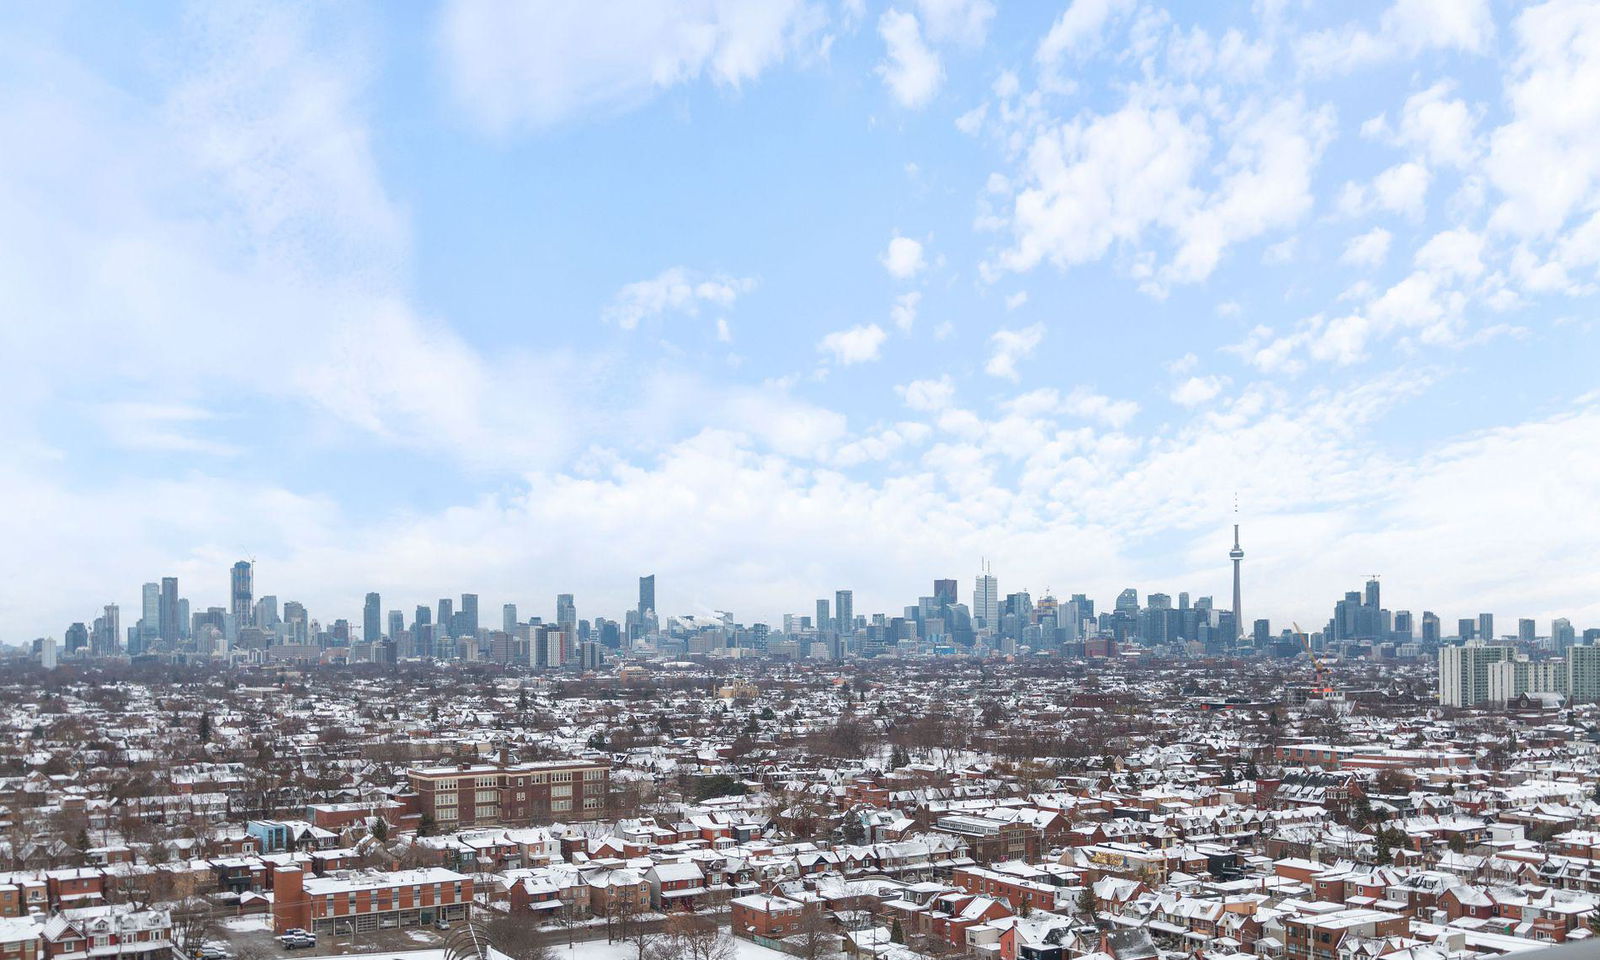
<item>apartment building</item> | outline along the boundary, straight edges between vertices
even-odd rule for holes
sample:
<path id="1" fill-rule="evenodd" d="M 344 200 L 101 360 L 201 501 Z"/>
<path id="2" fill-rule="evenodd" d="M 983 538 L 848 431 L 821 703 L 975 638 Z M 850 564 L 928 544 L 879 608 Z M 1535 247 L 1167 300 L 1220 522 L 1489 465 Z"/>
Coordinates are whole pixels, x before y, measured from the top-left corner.
<path id="1" fill-rule="evenodd" d="M 409 782 L 419 798 L 421 814 L 443 830 L 480 825 L 524 825 L 554 821 L 591 820 L 602 816 L 609 787 L 610 766 L 604 761 L 573 761 L 510 763 L 497 762 L 414 768 L 408 771 Z"/>

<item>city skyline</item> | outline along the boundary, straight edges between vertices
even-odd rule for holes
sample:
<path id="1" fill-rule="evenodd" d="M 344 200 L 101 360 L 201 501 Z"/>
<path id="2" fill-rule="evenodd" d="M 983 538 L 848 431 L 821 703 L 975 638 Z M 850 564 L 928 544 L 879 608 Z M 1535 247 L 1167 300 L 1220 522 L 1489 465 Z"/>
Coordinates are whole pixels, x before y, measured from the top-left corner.
<path id="1" fill-rule="evenodd" d="M 1515 631 L 1496 631 L 1494 611 L 1456 618 L 1456 632 L 1446 630 L 1451 618 L 1425 606 L 1392 608 L 1381 600 L 1380 574 L 1371 574 L 1361 590 L 1345 591 L 1327 622 L 1306 616 L 1314 626 L 1302 631 L 1297 620 L 1241 619 L 1241 525 L 1233 524 L 1233 548 L 1226 554 L 1232 573 L 1231 603 L 1224 609 L 1213 595 L 1179 589 L 1175 606 L 1169 588 L 1127 587 L 1117 591 L 1116 612 L 1128 607 L 1138 618 L 1107 621 L 1110 608 L 1102 602 L 1096 624 L 1096 593 L 1003 588 L 991 562 L 982 560 L 964 598 L 960 578 L 933 578 L 931 595 L 921 595 L 919 604 L 856 610 L 853 589 L 841 588 L 815 601 L 815 616 L 805 616 L 803 602 L 778 615 L 745 617 L 728 608 L 705 613 L 657 609 L 656 574 L 641 575 L 632 607 L 582 611 L 573 593 L 556 593 L 551 616 L 540 602 L 528 603 L 503 602 L 501 633 L 515 634 L 531 623 L 558 628 L 569 642 L 598 640 L 602 623 L 616 631 L 609 648 L 631 648 L 635 639 L 667 633 L 669 621 L 692 633 L 712 624 L 771 630 L 775 635 L 853 636 L 865 628 L 869 640 L 902 610 L 919 633 L 923 617 L 936 617 L 942 633 L 949 610 L 958 611 L 958 624 L 950 627 L 955 648 L 999 649 L 1002 640 L 1026 642 L 1019 631 L 1044 617 L 1047 629 L 1061 632 L 1036 638 L 1031 649 L 1058 652 L 1063 641 L 1083 642 L 1093 637 L 1158 645 L 1174 638 L 1199 643 L 1209 656 L 1249 647 L 1256 655 L 1292 655 L 1306 641 L 1328 650 L 1339 644 L 1420 644 L 1424 656 L 1445 643 L 1547 642 L 1560 654 L 1580 640 L 1569 617 L 1548 618 L 1549 632 L 1540 632 L 1538 618 L 1516 616 Z M 265 628 L 265 644 L 336 644 L 393 642 L 404 632 L 408 643 L 421 628 L 437 623 L 440 637 L 485 638 L 495 631 L 480 620 L 478 593 L 460 593 L 460 611 L 453 596 L 417 605 L 409 625 L 404 612 L 411 599 L 382 601 L 383 591 L 366 591 L 359 614 L 313 612 L 317 605 L 286 598 L 283 623 L 299 618 L 299 627 L 280 627 L 277 592 L 254 596 L 255 561 L 241 560 L 228 567 L 228 606 L 201 606 L 192 621 L 216 629 L 221 651 L 232 651 L 242 628 Z M 89 631 L 84 621 L 75 621 L 58 637 L 54 632 L 32 639 L 35 649 L 44 641 L 68 655 L 91 647 L 96 653 L 172 651 L 201 642 L 190 630 L 191 598 L 178 596 L 179 577 L 168 576 L 142 584 L 141 616 L 121 632 L 119 602 L 107 603 Z M 1600 637 L 1600 628 L 1584 627 L 1581 640 L 1586 646 Z M 827 655 L 835 659 L 857 650 L 834 644 Z M 1177 615 L 1198 610 L 1205 614 L 1192 623 Z"/>
<path id="2" fill-rule="evenodd" d="M 598 4 L 567 6 L 536 23 L 501 5 L 11 6 L 2 10 L 0 273 L 8 290 L 0 353 L 14 359 L 1 420 L 0 643 L 52 635 L 115 597 L 127 622 L 160 575 L 197 585 L 246 556 L 306 603 L 358 619 L 367 590 L 419 599 L 468 584 L 496 603 L 570 592 L 623 611 L 638 570 L 656 570 L 679 611 L 734 608 L 768 618 L 847 586 L 858 610 L 882 607 L 989 557 L 1004 584 L 1097 593 L 1178 585 L 1226 598 L 1229 509 L 1237 491 L 1249 556 L 1242 609 L 1281 624 L 1375 571 L 1441 615 L 1600 622 L 1600 580 L 1580 563 L 1600 541 L 1600 393 L 1594 379 L 1600 107 L 1600 24 L 1585 4 L 1404 1 L 1347 5 L 954 2 L 791 2 L 744 20 L 719 4 L 659 4 L 635 18 Z"/>

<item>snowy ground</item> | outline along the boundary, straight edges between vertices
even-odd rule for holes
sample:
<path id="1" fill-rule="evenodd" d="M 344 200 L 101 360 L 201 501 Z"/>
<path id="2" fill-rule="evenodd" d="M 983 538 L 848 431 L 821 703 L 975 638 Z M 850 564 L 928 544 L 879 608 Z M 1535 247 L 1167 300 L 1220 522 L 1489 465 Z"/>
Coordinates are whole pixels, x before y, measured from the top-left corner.
<path id="1" fill-rule="evenodd" d="M 242 933 L 248 932 L 269 931 L 271 927 L 271 916 L 267 914 L 228 917 L 222 921 L 222 925 L 227 931 Z"/>
<path id="2" fill-rule="evenodd" d="M 570 948 L 565 945 L 556 945 L 554 960 L 635 960 L 637 953 L 631 945 L 624 943 L 610 943 L 601 940 L 575 944 Z M 738 938 L 734 938 L 737 960 L 795 960 L 790 955 Z"/>

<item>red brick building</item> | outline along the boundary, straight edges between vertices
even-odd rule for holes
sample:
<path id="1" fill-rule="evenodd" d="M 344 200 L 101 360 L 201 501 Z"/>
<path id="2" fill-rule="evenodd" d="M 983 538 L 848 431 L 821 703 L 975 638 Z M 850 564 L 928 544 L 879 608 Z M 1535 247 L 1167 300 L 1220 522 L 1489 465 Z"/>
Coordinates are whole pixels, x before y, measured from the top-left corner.
<path id="1" fill-rule="evenodd" d="M 468 919 L 474 892 L 471 877 L 441 868 L 425 868 L 405 871 L 353 873 L 326 877 L 306 876 L 299 867 L 284 867 L 274 873 L 273 927 L 276 934 L 296 927 L 317 933 L 358 932 Z"/>
<path id="2" fill-rule="evenodd" d="M 780 897 L 758 894 L 736 897 L 730 901 L 732 933 L 739 936 L 779 939 L 798 932 L 805 909 L 799 902 Z"/>
<path id="3" fill-rule="evenodd" d="M 605 761 L 557 761 L 510 764 L 495 762 L 409 769 L 408 778 L 418 797 L 420 813 L 442 829 L 488 824 L 526 825 L 546 822 L 596 819 L 603 814 L 609 787 L 610 766 Z"/>

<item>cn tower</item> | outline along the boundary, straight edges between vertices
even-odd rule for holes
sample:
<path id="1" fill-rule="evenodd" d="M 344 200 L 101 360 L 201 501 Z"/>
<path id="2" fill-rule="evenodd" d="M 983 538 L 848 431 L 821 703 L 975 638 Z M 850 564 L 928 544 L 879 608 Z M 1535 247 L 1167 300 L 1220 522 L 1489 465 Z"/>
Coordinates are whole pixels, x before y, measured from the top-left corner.
<path id="1" fill-rule="evenodd" d="M 1235 630 L 1235 642 L 1244 635 L 1244 629 L 1241 608 L 1241 565 L 1244 553 L 1239 543 L 1239 526 L 1236 522 L 1233 527 L 1234 531 L 1234 544 L 1229 554 L 1233 567 L 1233 583 L 1232 608 Z"/>

